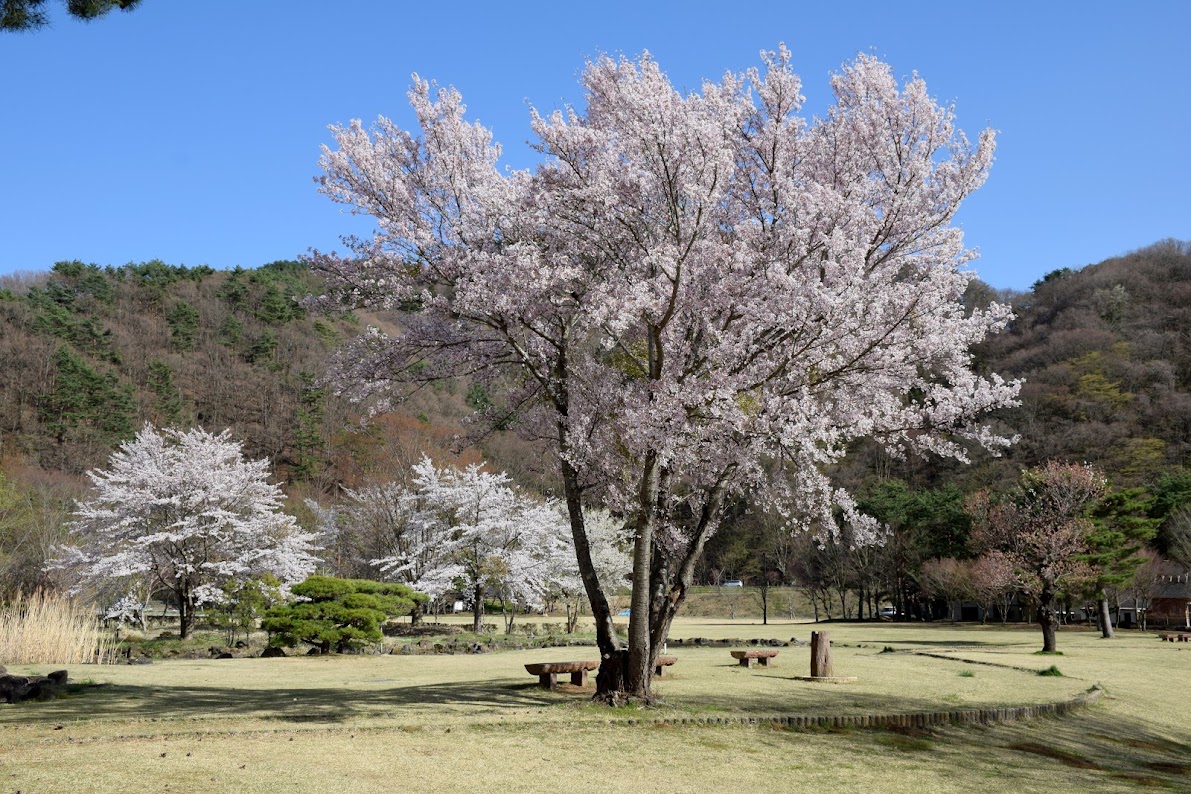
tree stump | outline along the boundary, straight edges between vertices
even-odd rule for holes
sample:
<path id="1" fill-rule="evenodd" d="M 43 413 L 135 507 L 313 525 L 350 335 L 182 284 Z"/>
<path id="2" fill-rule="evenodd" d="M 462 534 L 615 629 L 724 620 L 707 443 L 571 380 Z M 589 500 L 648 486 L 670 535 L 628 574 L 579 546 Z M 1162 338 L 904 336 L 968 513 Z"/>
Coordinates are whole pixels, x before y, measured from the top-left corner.
<path id="1" fill-rule="evenodd" d="M 829 635 L 826 631 L 816 631 L 811 634 L 811 658 L 810 675 L 814 678 L 827 678 L 833 676 L 833 671 Z"/>

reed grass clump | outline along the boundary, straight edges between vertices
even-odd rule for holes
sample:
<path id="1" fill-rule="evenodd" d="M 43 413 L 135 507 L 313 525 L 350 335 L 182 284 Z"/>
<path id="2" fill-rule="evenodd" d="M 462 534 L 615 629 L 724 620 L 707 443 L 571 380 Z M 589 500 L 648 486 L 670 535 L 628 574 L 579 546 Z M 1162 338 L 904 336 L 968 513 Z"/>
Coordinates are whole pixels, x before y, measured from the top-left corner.
<path id="1" fill-rule="evenodd" d="M 61 594 L 40 591 L 28 596 L 18 596 L 0 608 L 0 664 L 57 664 L 108 663 L 113 660 L 115 649 L 113 641 L 98 623 L 93 610 Z"/>

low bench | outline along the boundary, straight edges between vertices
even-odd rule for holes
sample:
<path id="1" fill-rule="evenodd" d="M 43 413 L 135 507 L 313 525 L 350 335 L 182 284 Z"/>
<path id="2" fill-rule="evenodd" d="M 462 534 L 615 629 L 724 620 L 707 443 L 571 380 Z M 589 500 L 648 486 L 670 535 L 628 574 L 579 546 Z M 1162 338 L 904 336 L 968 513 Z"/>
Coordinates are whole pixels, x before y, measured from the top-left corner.
<path id="1" fill-rule="evenodd" d="M 658 656 L 656 660 L 655 675 L 660 677 L 665 675 L 664 674 L 665 667 L 671 666 L 677 662 L 677 657 L 671 656 Z"/>
<path id="2" fill-rule="evenodd" d="M 1160 635 L 1160 638 L 1165 641 L 1176 642 L 1186 642 L 1191 641 L 1191 634 L 1185 633 L 1173 633 L 1169 634 L 1164 634 Z"/>
<path id="3" fill-rule="evenodd" d="M 778 655 L 778 650 L 767 649 L 763 650 L 759 649 L 753 650 L 735 650 L 730 652 L 732 657 L 738 660 L 740 665 L 747 668 L 751 668 L 755 662 L 759 662 L 762 666 L 769 666 L 770 660 L 774 658 Z"/>
<path id="4" fill-rule="evenodd" d="M 525 664 L 527 672 L 538 677 L 540 686 L 545 689 L 552 690 L 557 687 L 557 675 L 570 673 L 570 683 L 576 686 L 587 686 L 587 672 L 599 668 L 599 660 L 577 661 Z"/>

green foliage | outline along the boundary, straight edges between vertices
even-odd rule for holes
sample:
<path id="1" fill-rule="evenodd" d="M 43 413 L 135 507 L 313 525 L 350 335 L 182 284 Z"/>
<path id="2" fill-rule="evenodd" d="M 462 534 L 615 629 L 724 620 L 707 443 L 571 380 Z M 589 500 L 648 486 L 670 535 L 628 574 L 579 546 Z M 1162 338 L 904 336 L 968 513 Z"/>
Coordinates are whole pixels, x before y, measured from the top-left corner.
<path id="1" fill-rule="evenodd" d="M 208 617 L 218 626 L 227 632 L 227 645 L 235 642 L 237 632 L 243 632 L 247 637 L 269 610 L 282 605 L 285 600 L 280 581 L 274 576 L 266 573 L 258 577 L 245 580 L 227 582 L 223 587 L 224 601 L 207 609 Z"/>
<path id="2" fill-rule="evenodd" d="M 1062 268 L 1053 270 L 1045 274 L 1042 279 L 1035 281 L 1031 288 L 1034 292 L 1038 290 L 1042 287 L 1049 284 L 1072 277 L 1076 273 L 1069 267 Z"/>
<path id="3" fill-rule="evenodd" d="M 245 355 L 246 362 L 256 364 L 266 364 L 274 359 L 278 343 L 276 333 L 270 329 L 265 331 L 254 340 Z"/>
<path id="4" fill-rule="evenodd" d="M 159 360 L 154 360 L 149 363 L 147 385 L 154 394 L 154 423 L 160 426 L 177 426 L 181 423 L 184 401 L 181 391 L 174 382 L 173 372 L 167 364 Z"/>
<path id="5" fill-rule="evenodd" d="M 289 260 L 280 260 L 265 265 L 251 272 L 249 276 L 250 282 L 263 288 L 256 302 L 254 313 L 255 317 L 265 323 L 279 325 L 305 316 L 305 311 L 295 299 L 308 293 L 310 289 L 305 279 L 310 271 L 305 264 Z"/>
<path id="6" fill-rule="evenodd" d="M 486 388 L 482 383 L 472 383 L 468 390 L 465 400 L 468 406 L 477 411 L 482 412 L 491 407 L 492 402 Z"/>
<path id="7" fill-rule="evenodd" d="M 299 405 L 296 415 L 296 426 L 294 440 L 297 460 L 294 469 L 295 476 L 306 479 L 316 474 L 321 465 L 324 443 L 323 432 L 324 407 L 326 399 L 326 390 L 319 385 L 313 373 L 303 372 L 299 374 L 302 385 Z"/>
<path id="8" fill-rule="evenodd" d="M 270 635 L 270 645 L 291 647 L 301 642 L 315 646 L 324 654 L 333 648 L 338 652 L 362 648 L 367 642 L 378 642 L 382 639 L 381 626 L 388 618 L 410 613 L 417 604 L 427 602 L 427 597 L 402 584 L 318 576 L 313 576 L 292 588 L 293 594 L 307 600 L 269 610 L 262 626 Z"/>
<path id="9" fill-rule="evenodd" d="M 1131 579 L 1135 570 L 1145 560 L 1138 554 L 1156 534 L 1159 521 L 1148 516 L 1152 501 L 1141 487 L 1111 491 L 1090 510 L 1094 526 L 1087 538 L 1089 552 L 1082 557 L 1097 571 L 1096 588 L 1125 585 Z"/>
<path id="10" fill-rule="evenodd" d="M 69 348 L 63 346 L 58 349 L 54 360 L 56 371 L 55 385 L 41 407 L 41 421 L 60 444 L 68 440 L 94 440 L 109 447 L 133 436 L 135 412 L 131 388 L 120 385 L 119 380 L 114 374 L 99 374 Z"/>
<path id="11" fill-rule="evenodd" d="M 94 318 L 83 316 L 80 312 L 84 311 L 84 303 L 74 291 L 55 281 L 49 281 L 44 288 L 36 287 L 30 289 L 24 299 L 35 311 L 31 326 L 35 333 L 56 337 L 69 343 L 86 353 L 119 364 L 119 357 L 114 351 L 111 331 L 102 327 Z"/>
<path id="12" fill-rule="evenodd" d="M 138 264 L 134 263 L 122 266 L 116 270 L 116 276 L 121 279 L 128 278 L 143 286 L 161 292 L 170 285 L 182 281 L 200 282 L 215 272 L 211 267 L 204 265 L 193 267 L 168 265 L 160 260 L 151 260 Z"/>
<path id="13" fill-rule="evenodd" d="M 244 330 L 242 322 L 233 315 L 230 314 L 225 317 L 220 326 L 217 333 L 217 338 L 220 344 L 227 346 L 234 346 L 240 343 Z"/>
<path id="14" fill-rule="evenodd" d="M 85 264 L 77 260 L 63 261 L 55 263 L 51 270 L 53 275 L 52 282 L 68 287 L 75 296 L 92 298 L 98 302 L 111 303 L 114 296 L 114 289 L 112 279 L 113 272 L 110 268 L 105 270 L 94 264 Z"/>
<path id="15" fill-rule="evenodd" d="M 304 312 L 298 304 L 290 297 L 285 296 L 276 284 L 269 284 L 261 296 L 255 315 L 258 319 L 270 324 L 281 324 L 298 317 L 303 316 Z"/>
<path id="16" fill-rule="evenodd" d="M 45 27 L 50 24 L 48 15 L 42 8 L 46 0 L 4 0 L 0 5 L 0 31 L 26 31 Z M 88 21 L 104 15 L 117 8 L 129 12 L 138 5 L 141 0 L 67 0 L 66 9 L 68 14 L 78 20 Z"/>
<path id="17" fill-rule="evenodd" d="M 227 278 L 216 292 L 216 296 L 222 300 L 234 309 L 242 306 L 247 300 L 249 293 L 248 287 L 244 282 L 244 270 L 238 266 L 229 273 Z"/>
<path id="18" fill-rule="evenodd" d="M 1165 521 L 1169 515 L 1185 505 L 1191 505 L 1191 468 L 1180 467 L 1166 472 L 1158 478 L 1152 490 L 1153 496 L 1149 513 L 1150 517 Z"/>
<path id="19" fill-rule="evenodd" d="M 166 312 L 166 319 L 171 331 L 171 344 L 175 349 L 184 351 L 193 349 L 198 336 L 199 324 L 199 314 L 197 309 L 186 301 L 178 301 Z"/>
<path id="20" fill-rule="evenodd" d="M 1063 677 L 1063 674 L 1056 665 L 1052 665 L 1038 672 L 1038 676 L 1053 677 Z"/>
<path id="21" fill-rule="evenodd" d="M 968 556 L 967 544 L 971 529 L 971 519 L 964 509 L 964 493 L 957 486 L 949 485 L 934 489 L 912 490 L 905 482 L 898 480 L 882 480 L 865 489 L 858 497 L 858 504 L 863 511 L 900 532 L 921 555 L 923 559 L 948 557 L 963 558 Z"/>

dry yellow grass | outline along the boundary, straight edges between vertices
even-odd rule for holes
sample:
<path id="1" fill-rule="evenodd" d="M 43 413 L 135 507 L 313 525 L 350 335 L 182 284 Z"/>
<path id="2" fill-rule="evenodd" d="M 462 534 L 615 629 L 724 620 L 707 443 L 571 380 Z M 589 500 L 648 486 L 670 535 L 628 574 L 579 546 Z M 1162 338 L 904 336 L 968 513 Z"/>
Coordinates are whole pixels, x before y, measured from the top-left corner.
<path id="1" fill-rule="evenodd" d="M 60 594 L 38 592 L 30 596 L 18 596 L 10 603 L 0 608 L 0 664 L 69 664 L 102 663 L 108 660 L 113 650 L 110 638 L 98 625 L 94 611 Z"/>
<path id="2" fill-rule="evenodd" d="M 1184 790 L 1191 781 L 1191 693 L 1175 682 L 1191 680 L 1191 652 L 1142 634 L 1104 642 L 1086 631 L 1060 634 L 1061 657 L 1036 657 L 1036 630 L 876 625 L 831 625 L 839 672 L 859 676 L 856 685 L 827 686 L 794 682 L 809 662 L 805 648 L 782 648 L 776 668 L 739 669 L 723 648 L 671 648 L 681 661 L 657 686 L 667 705 L 644 713 L 591 706 L 582 691 L 542 692 L 521 664 L 586 656 L 593 649 L 571 648 L 465 656 L 301 658 L 158 662 L 144 667 L 96 667 L 85 672 L 103 684 L 62 700 L 0 708 L 0 782 L 25 791 L 122 791 L 131 786 L 163 791 L 383 791 L 399 786 L 425 791 L 686 791 L 839 789 L 888 792 L 976 791 L 995 792 L 1135 791 L 1139 786 Z M 914 732 L 865 731 L 793 732 L 763 726 L 626 726 L 626 720 L 640 717 L 883 712 L 1032 703 L 1065 699 L 1099 681 L 1109 693 L 1102 703 L 1074 717 L 986 727 L 956 727 Z M 813 626 L 804 624 L 751 625 L 743 622 L 682 620 L 671 636 L 804 637 Z M 1032 674 L 1053 663 L 1066 674 L 1060 679 Z"/>

